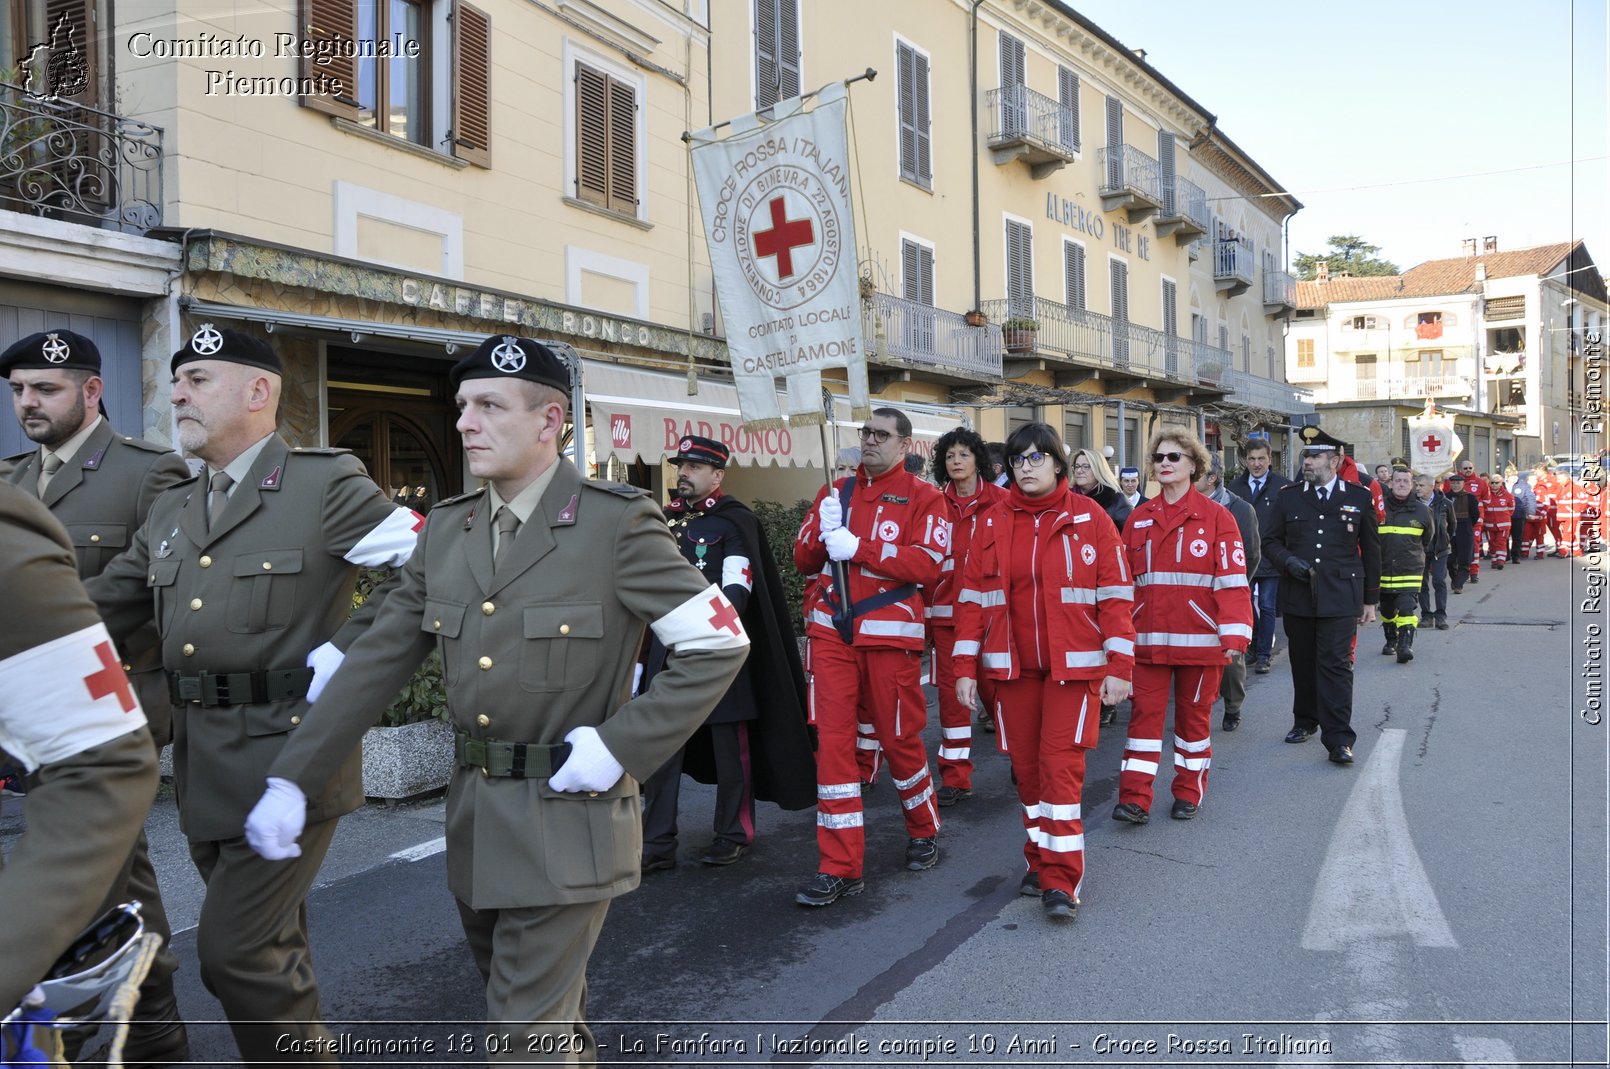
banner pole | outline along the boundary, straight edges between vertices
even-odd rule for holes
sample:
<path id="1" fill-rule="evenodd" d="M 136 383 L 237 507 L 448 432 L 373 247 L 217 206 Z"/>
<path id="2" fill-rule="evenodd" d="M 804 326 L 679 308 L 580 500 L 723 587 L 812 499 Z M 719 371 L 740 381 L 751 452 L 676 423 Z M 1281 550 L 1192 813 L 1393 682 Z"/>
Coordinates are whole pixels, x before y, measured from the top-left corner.
<path id="1" fill-rule="evenodd" d="M 849 634 L 852 625 L 848 562 L 829 560 L 837 600 L 837 610 L 834 621 L 843 621 L 843 626 L 837 627 L 842 636 Z M 830 448 L 827 427 L 834 422 L 834 396 L 828 388 L 823 387 L 822 392 L 825 418 L 819 429 L 824 461 L 824 476 L 828 496 L 836 493 L 834 479 L 836 455 Z"/>

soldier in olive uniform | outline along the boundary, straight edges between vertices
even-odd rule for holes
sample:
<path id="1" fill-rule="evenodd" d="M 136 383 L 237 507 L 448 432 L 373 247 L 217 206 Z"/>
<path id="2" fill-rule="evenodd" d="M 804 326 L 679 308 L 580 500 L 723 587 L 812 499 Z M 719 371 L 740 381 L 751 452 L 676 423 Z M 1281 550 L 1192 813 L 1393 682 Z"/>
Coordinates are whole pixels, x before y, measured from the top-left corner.
<path id="1" fill-rule="evenodd" d="M 661 511 L 636 487 L 588 481 L 558 453 L 570 386 L 568 374 L 549 349 L 530 339 L 494 336 L 451 370 L 469 468 L 489 486 L 435 505 L 399 583 L 305 724 L 270 769 L 269 787 L 247 823 L 247 837 L 265 857 L 281 857 L 301 832 L 301 795 L 315 795 L 346 760 L 365 729 L 433 647 L 441 651 L 458 756 L 446 812 L 448 882 L 486 989 L 488 1021 L 514 1025 L 494 1060 L 592 1063 L 596 1051 L 585 1021 L 585 969 L 611 899 L 638 886 L 641 837 L 638 786 L 688 739 L 734 680 L 749 646 L 737 612 L 715 583 L 681 559 Z M 671 651 L 665 668 L 639 697 L 630 696 L 644 625 Z"/>
<path id="2" fill-rule="evenodd" d="M 306 944 L 305 898 L 340 816 L 362 805 L 361 768 L 356 753 L 309 799 L 303 857 L 294 865 L 266 865 L 242 839 L 242 825 L 269 767 L 362 624 L 348 619 L 358 567 L 400 565 L 414 549 L 419 515 L 396 506 L 367 476 L 360 461 L 341 450 L 293 450 L 275 431 L 281 382 L 279 358 L 267 344 L 248 335 L 203 324 L 173 358 L 173 407 L 179 444 L 206 464 L 201 475 L 162 493 L 126 551 L 87 584 L 114 637 L 122 640 L 155 619 L 174 704 L 174 767 L 182 828 L 207 889 L 198 924 L 197 949 L 203 981 L 224 1007 L 241 1053 L 247 1061 L 326 1061 L 330 1055 L 305 1051 L 323 1037 L 316 982 Z"/>
<path id="3" fill-rule="evenodd" d="M 39 498 L 65 526 L 74 546 L 80 579 L 91 578 L 124 549 L 161 491 L 191 476 L 187 466 L 171 448 L 115 433 L 101 411 L 101 355 L 92 340 L 64 328 L 25 336 L 0 354 L 0 374 L 9 379 L 18 421 L 38 449 L 14 458 L 8 481 Z M 161 936 L 164 943 L 142 985 L 136 1020 L 125 1045 L 125 1060 L 134 1065 L 179 1063 L 188 1059 L 188 1043 L 172 989 L 177 960 L 168 945 L 171 934 L 143 830 L 131 855 L 128 879 L 114 886 L 106 907 L 131 899 L 141 901 L 147 928 Z M 156 747 L 165 746 L 171 737 L 170 706 L 155 627 L 146 627 L 121 647 L 124 670 L 131 674 Z"/>
<path id="4" fill-rule="evenodd" d="M 138 702 L 109 636 L 77 579 L 72 544 L 62 527 L 39 502 L 16 487 L 0 483 L 0 602 L 7 614 L 0 631 L 0 748 L 30 772 L 26 831 L 0 869 L 0 1018 L 9 1013 L 97 914 L 109 888 L 117 881 L 143 824 L 157 785 L 157 757 Z"/>
<path id="5" fill-rule="evenodd" d="M 1358 624 L 1373 623 L 1380 592 L 1381 560 L 1374 500 L 1369 490 L 1338 477 L 1341 442 L 1314 426 L 1303 428 L 1303 480 L 1278 490 L 1269 528 L 1263 532 L 1263 553 L 1290 581 L 1280 583 L 1279 608 L 1288 639 L 1294 689 L 1293 708 L 1294 725 L 1285 738 L 1288 743 L 1304 743 L 1318 731 L 1333 763 L 1351 765 L 1356 734 L 1350 726 L 1353 685 L 1351 650 Z"/>

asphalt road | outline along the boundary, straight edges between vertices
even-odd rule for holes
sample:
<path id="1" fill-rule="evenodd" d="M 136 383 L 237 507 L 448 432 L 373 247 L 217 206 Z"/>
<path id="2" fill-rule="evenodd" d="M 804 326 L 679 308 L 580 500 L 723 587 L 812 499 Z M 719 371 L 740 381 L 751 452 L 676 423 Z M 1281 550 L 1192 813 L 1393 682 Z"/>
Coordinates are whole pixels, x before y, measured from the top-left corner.
<path id="1" fill-rule="evenodd" d="M 682 865 L 614 903 L 590 969 L 589 1010 L 605 1064 L 1098 1065 L 1186 1064 L 1605 1065 L 1606 730 L 1579 715 L 1598 699 L 1605 661 L 1583 601 L 1599 589 L 1579 562 L 1551 561 L 1491 572 L 1450 602 L 1452 631 L 1421 633 L 1411 666 L 1380 655 L 1380 627 L 1361 628 L 1355 694 L 1358 764 L 1332 766 L 1318 741 L 1288 746 L 1291 684 L 1283 655 L 1269 676 L 1251 676 L 1241 731 L 1215 734 L 1211 785 L 1196 821 L 1167 820 L 1166 761 L 1153 823 L 1139 828 L 1111 821 L 1124 722 L 1104 733 L 1085 787 L 1087 878 L 1078 921 L 1056 928 L 1018 891 L 1022 830 L 1005 760 L 985 736 L 975 736 L 976 797 L 944 812 L 941 865 L 926 873 L 905 872 L 898 802 L 886 781 L 868 796 L 866 894 L 818 911 L 795 906 L 792 893 L 814 873 L 814 815 L 762 808 L 758 849 L 732 868 L 708 869 L 691 860 L 706 841 L 712 789 L 684 781 Z M 344 1056 L 345 1063 L 478 1064 L 485 1034 L 480 986 L 444 885 L 440 801 L 371 807 L 345 820 L 309 907 L 327 1021 L 338 1035 L 392 1043 L 394 1054 Z M 196 1021 L 219 1019 L 194 970 L 194 917 L 200 893 L 167 804 L 159 805 L 149 828 L 178 932 L 182 1007 Z M 194 1056 L 226 1065 L 235 1052 L 223 1025 L 194 1025 Z"/>

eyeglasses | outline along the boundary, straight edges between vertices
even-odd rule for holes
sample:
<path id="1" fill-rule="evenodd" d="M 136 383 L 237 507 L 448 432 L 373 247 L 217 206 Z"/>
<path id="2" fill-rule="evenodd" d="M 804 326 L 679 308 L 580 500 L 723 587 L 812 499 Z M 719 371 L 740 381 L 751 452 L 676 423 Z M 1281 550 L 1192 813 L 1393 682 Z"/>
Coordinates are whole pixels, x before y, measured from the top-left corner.
<path id="1" fill-rule="evenodd" d="M 1089 471 L 1093 470 L 1090 464 L 1084 461 L 1078 461 L 1073 464 L 1073 469 L 1076 471 Z"/>
<path id="2" fill-rule="evenodd" d="M 1026 454 L 1016 455 L 1010 458 L 1011 467 L 1018 469 L 1029 467 L 1037 467 L 1049 460 L 1049 455 L 1039 451 L 1035 451 Z"/>
<path id="3" fill-rule="evenodd" d="M 860 439 L 864 442 L 869 441 L 879 445 L 886 442 L 894 435 L 894 431 L 876 429 L 868 427 L 861 427 L 858 432 Z"/>
<path id="4" fill-rule="evenodd" d="M 1173 463 L 1178 463 L 1184 458 L 1184 454 L 1180 452 L 1172 451 L 1151 454 L 1151 459 L 1154 464 L 1159 464 L 1164 462 Z"/>

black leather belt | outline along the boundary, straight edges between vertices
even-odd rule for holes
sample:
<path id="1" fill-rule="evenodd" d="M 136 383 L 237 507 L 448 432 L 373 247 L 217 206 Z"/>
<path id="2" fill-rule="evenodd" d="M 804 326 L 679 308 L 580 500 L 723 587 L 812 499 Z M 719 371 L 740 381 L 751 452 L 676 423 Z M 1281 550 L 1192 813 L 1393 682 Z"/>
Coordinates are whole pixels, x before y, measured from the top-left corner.
<path id="1" fill-rule="evenodd" d="M 227 673 L 170 674 L 170 697 L 176 703 L 191 703 L 206 706 L 255 705 L 305 698 L 314 674 L 312 669 L 304 667 L 247 672 Z"/>
<path id="2" fill-rule="evenodd" d="M 549 778 L 568 758 L 572 748 L 570 743 L 544 744 L 514 742 L 472 737 L 467 733 L 455 728 L 455 758 L 460 766 L 478 768 L 488 777 L 527 778 Z"/>

